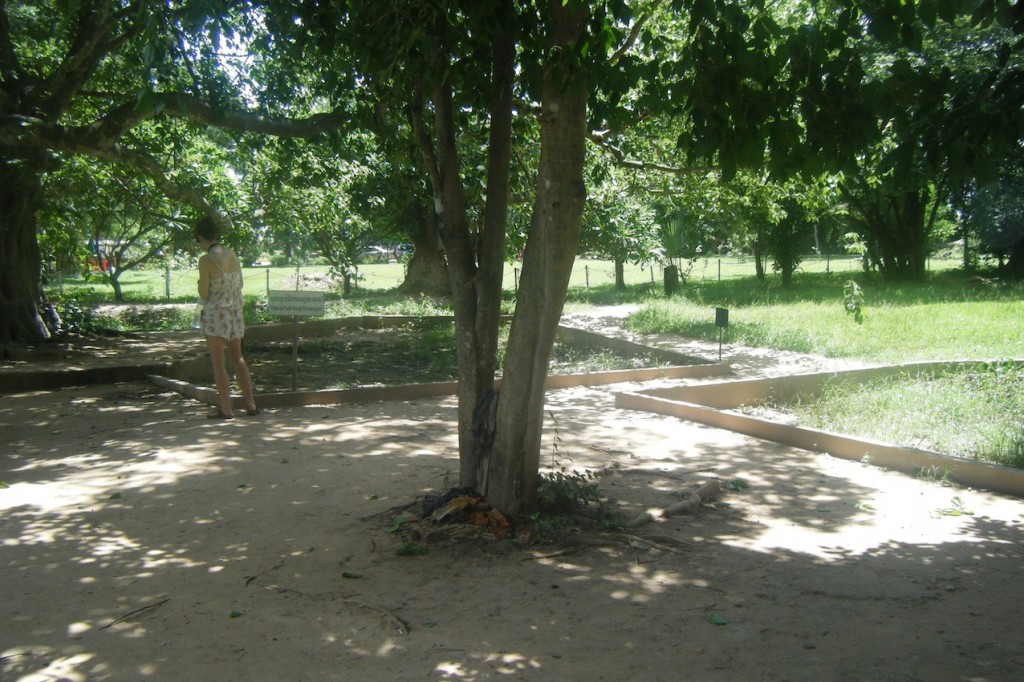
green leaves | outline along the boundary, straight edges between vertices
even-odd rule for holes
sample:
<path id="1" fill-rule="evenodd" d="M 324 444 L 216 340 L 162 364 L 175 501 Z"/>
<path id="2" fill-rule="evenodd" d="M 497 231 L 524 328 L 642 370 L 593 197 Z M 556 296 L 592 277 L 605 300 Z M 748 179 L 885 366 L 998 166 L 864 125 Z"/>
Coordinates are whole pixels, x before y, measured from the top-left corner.
<path id="1" fill-rule="evenodd" d="M 862 324 L 864 318 L 863 314 L 864 300 L 863 289 L 852 279 L 844 283 L 843 294 L 844 309 L 848 315 L 852 314 L 857 324 Z"/>
<path id="2" fill-rule="evenodd" d="M 428 549 L 415 543 L 410 541 L 403 544 L 396 551 L 397 556 L 421 556 L 428 553 Z"/>
<path id="3" fill-rule="evenodd" d="M 952 498 L 949 506 L 937 509 L 933 515 L 937 517 L 946 516 L 973 516 L 974 512 L 967 508 L 966 504 L 958 495 Z"/>
<path id="4" fill-rule="evenodd" d="M 726 490 L 737 492 L 746 492 L 750 487 L 749 483 L 745 480 L 740 478 L 736 478 L 729 481 L 724 484 Z"/>

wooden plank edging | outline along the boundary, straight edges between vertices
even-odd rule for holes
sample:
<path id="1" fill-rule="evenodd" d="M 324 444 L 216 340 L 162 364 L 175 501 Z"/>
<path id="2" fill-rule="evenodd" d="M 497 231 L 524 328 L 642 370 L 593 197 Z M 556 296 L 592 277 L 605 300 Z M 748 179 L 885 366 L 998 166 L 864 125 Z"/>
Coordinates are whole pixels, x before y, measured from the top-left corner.
<path id="1" fill-rule="evenodd" d="M 685 419 L 762 439 L 854 461 L 860 461 L 914 475 L 934 467 L 939 476 L 947 474 L 958 483 L 1024 498 L 1024 470 L 958 458 L 935 452 L 805 427 L 773 422 L 754 416 L 724 411 L 746 404 L 752 404 L 768 396 L 787 396 L 794 392 L 815 391 L 814 385 L 837 378 L 858 379 L 939 371 L 960 366 L 979 366 L 993 361 L 959 361 L 918 363 L 836 372 L 819 373 L 769 379 L 731 381 L 700 385 L 615 393 L 616 408 L 645 411 Z"/>

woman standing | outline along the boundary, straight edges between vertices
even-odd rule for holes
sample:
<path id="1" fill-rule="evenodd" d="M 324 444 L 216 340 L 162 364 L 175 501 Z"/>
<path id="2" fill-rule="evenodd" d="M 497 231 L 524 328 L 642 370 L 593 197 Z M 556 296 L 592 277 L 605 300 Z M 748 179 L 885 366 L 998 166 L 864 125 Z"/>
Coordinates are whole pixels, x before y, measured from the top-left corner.
<path id="1" fill-rule="evenodd" d="M 225 348 L 230 355 L 237 381 L 245 400 L 247 415 L 257 415 L 260 411 L 255 402 L 251 375 L 242 353 L 241 342 L 244 332 L 241 264 L 236 254 L 229 248 L 219 244 L 219 227 L 208 215 L 197 223 L 194 231 L 196 240 L 206 253 L 200 257 L 198 290 L 202 303 L 200 326 L 205 338 L 212 363 L 214 379 L 218 394 L 218 406 L 206 416 L 216 419 L 230 419 L 234 417 L 231 402 L 230 382 L 225 361 Z"/>

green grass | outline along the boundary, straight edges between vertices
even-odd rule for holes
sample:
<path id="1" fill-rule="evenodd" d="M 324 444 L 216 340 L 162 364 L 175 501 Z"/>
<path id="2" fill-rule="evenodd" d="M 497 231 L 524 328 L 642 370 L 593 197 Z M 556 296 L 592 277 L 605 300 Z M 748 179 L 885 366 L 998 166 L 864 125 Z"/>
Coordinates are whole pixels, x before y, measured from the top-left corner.
<path id="1" fill-rule="evenodd" d="M 714 323 L 716 306 L 730 308 L 727 341 L 750 346 L 820 354 L 828 357 L 857 359 L 880 364 L 920 360 L 1003 359 L 1024 358 L 1024 285 L 995 283 L 950 272 L 932 273 L 927 282 L 914 285 L 888 285 L 860 274 L 855 279 L 864 291 L 864 319 L 861 325 L 844 309 L 843 286 L 849 277 L 810 273 L 801 274 L 791 289 L 780 289 L 775 282 L 761 283 L 751 278 L 688 285 L 679 297 L 651 300 L 627 320 L 627 328 L 644 333 L 676 333 L 682 336 L 718 340 L 719 331 Z M 955 456 L 1018 467 L 1024 466 L 1024 373 L 1017 364 L 997 362 L 983 372 L 953 372 L 937 377 L 916 377 L 861 385 L 837 384 L 810 403 L 785 407 L 798 413 L 800 423 L 818 428 L 938 451 Z"/>
<path id="2" fill-rule="evenodd" d="M 714 323 L 716 306 L 730 309 L 726 341 L 738 344 L 820 354 L 829 357 L 888 362 L 915 360 L 1018 357 L 1024 355 L 1024 286 L 994 286 L 950 275 L 934 276 L 926 284 L 891 286 L 857 277 L 865 295 L 864 322 L 858 325 L 843 307 L 843 284 L 847 278 L 823 275 L 803 275 L 791 290 L 782 290 L 772 283 L 762 284 L 751 279 L 687 287 L 681 296 L 650 301 L 627 321 L 628 328 L 641 333 L 676 333 L 688 337 L 717 340 L 720 332 Z"/>
<path id="3" fill-rule="evenodd" d="M 937 375 L 923 375 L 884 379 L 856 385 L 840 382 L 829 384 L 814 401 L 792 403 L 785 408 L 797 415 L 801 424 L 840 433 L 846 433 L 938 452 L 962 458 L 1021 468 L 1024 464 L 1024 367 L 1013 363 L 994 363 L 979 369 L 950 371 Z"/>

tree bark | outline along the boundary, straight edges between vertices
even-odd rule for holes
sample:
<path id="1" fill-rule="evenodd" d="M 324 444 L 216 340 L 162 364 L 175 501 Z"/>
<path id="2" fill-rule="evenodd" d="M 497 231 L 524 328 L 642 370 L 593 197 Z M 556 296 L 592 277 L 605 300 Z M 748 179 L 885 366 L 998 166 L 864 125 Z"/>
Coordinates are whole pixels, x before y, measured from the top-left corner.
<path id="1" fill-rule="evenodd" d="M 497 402 L 494 441 L 489 456 L 483 464 L 482 491 L 491 503 L 509 515 L 522 515 L 535 509 L 543 422 L 544 389 L 549 359 L 579 241 L 585 197 L 583 170 L 585 150 L 587 90 L 583 75 L 570 56 L 585 32 L 587 13 L 584 3 L 549 0 L 546 7 L 550 33 L 542 87 L 541 146 L 535 205 L 524 256 L 521 282 L 507 347 L 502 386 Z"/>
<path id="2" fill-rule="evenodd" d="M 615 284 L 614 286 L 616 291 L 625 291 L 626 288 L 624 272 L 624 260 L 617 256 L 614 260 L 614 270 Z"/>
<path id="3" fill-rule="evenodd" d="M 39 342 L 50 338 L 52 331 L 44 321 L 46 303 L 41 282 L 41 256 L 36 235 L 36 214 L 42 202 L 41 171 L 26 160 L 0 160 L 0 341 Z"/>
<path id="4" fill-rule="evenodd" d="M 441 250 L 436 217 L 432 210 L 428 210 L 423 217 L 424 230 L 414 230 L 412 236 L 413 251 L 409 259 L 405 278 L 398 288 L 399 293 L 409 295 L 423 295 L 441 297 L 449 297 L 451 292 L 447 266 Z"/>
<path id="5" fill-rule="evenodd" d="M 480 488 L 482 460 L 489 454 L 492 428 L 479 429 L 481 411 L 489 415 L 493 399 L 507 217 L 515 47 L 514 9 L 511 0 L 504 0 L 495 11 L 501 20 L 492 43 L 491 101 L 486 195 L 483 226 L 478 237 L 471 234 L 459 166 L 453 87 L 448 75 L 429 90 L 433 111 L 433 138 L 423 117 L 423 91 L 417 91 L 410 117 L 431 182 L 438 233 L 444 250 L 455 317 L 455 331 L 459 381 L 458 423 L 461 485 Z M 427 71 L 442 75 L 449 72 L 445 18 L 439 17 L 434 33 L 437 42 Z"/>
<path id="6" fill-rule="evenodd" d="M 927 265 L 927 246 L 932 222 L 927 214 L 931 193 L 927 190 L 907 192 L 891 197 L 863 203 L 860 210 L 864 218 L 865 235 L 885 282 L 921 281 L 926 277 Z"/>

